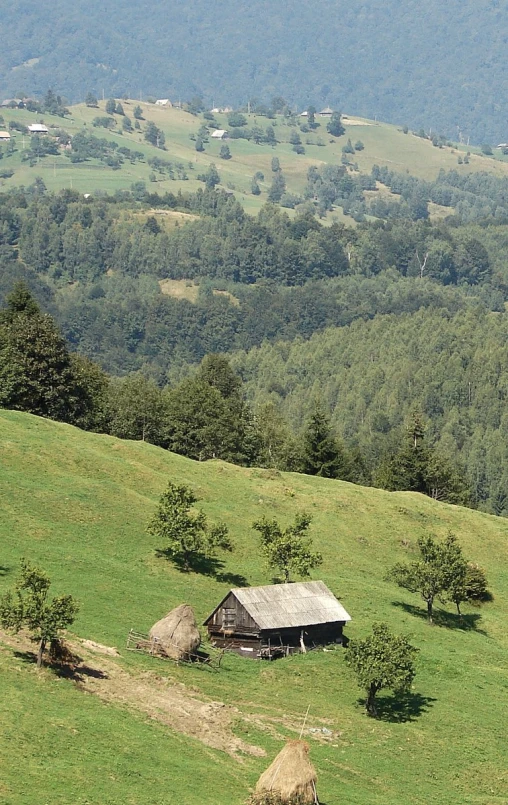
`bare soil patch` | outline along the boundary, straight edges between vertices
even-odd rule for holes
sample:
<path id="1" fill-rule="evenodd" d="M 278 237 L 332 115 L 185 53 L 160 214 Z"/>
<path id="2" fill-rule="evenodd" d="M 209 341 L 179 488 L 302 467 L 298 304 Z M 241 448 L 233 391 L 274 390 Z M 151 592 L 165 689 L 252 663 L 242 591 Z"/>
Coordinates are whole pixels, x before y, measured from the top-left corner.
<path id="1" fill-rule="evenodd" d="M 197 739 L 207 746 L 224 752 L 238 759 L 241 754 L 265 756 L 265 751 L 260 747 L 246 743 L 233 734 L 233 723 L 243 717 L 239 710 L 220 701 L 202 700 L 191 694 L 183 684 L 173 682 L 151 671 L 136 676 L 123 669 L 120 664 L 109 658 L 101 657 L 100 662 L 96 657 L 97 647 L 102 650 L 111 648 L 89 641 L 69 642 L 69 648 L 84 657 L 69 676 L 83 692 L 97 696 L 105 702 L 127 706 L 145 714 L 175 731 Z M 25 635 L 12 636 L 0 630 L 0 640 L 4 645 L 19 652 L 33 652 L 34 646 Z M 86 643 L 92 643 L 94 648 L 87 648 Z"/>

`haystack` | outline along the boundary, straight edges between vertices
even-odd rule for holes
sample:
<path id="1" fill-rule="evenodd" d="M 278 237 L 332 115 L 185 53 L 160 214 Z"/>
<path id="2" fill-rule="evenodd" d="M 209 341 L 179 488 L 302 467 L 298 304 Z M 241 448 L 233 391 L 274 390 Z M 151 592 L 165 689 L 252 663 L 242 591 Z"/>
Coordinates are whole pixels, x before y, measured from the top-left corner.
<path id="1" fill-rule="evenodd" d="M 192 607 L 186 604 L 181 604 L 156 623 L 149 632 L 150 639 L 156 638 L 158 651 L 175 660 L 189 661 L 200 645 L 201 639 Z"/>
<path id="2" fill-rule="evenodd" d="M 283 803 L 299 802 L 303 805 L 313 805 L 318 802 L 316 792 L 316 782 L 317 778 L 315 770 L 309 758 L 309 747 L 306 742 L 299 740 L 292 740 L 287 743 L 270 766 L 261 776 L 256 786 L 255 792 L 258 796 L 268 792 L 278 795 Z"/>

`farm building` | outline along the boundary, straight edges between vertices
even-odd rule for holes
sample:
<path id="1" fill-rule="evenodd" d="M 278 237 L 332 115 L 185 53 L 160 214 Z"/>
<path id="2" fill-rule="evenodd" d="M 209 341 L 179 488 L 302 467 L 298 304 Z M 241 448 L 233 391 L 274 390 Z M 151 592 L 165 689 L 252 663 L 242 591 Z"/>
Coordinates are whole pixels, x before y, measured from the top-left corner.
<path id="1" fill-rule="evenodd" d="M 37 123 L 35 123 L 28 126 L 28 130 L 30 133 L 47 134 L 49 130 L 48 131 L 48 127 L 43 124 Z"/>
<path id="2" fill-rule="evenodd" d="M 319 113 L 321 117 L 330 117 L 333 115 L 333 111 L 330 107 L 326 107 Z"/>
<path id="3" fill-rule="evenodd" d="M 9 141 L 11 138 L 11 136 L 9 132 L 5 131 L 0 131 L 0 141 Z"/>
<path id="4" fill-rule="evenodd" d="M 5 100 L 1 102 L 0 107 L 5 108 L 14 108 L 18 107 L 18 109 L 23 103 L 22 99 L 16 99 L 6 99 Z"/>
<path id="5" fill-rule="evenodd" d="M 335 642 L 342 643 L 344 626 L 351 618 L 339 601 L 322 581 L 315 581 L 246 588 L 233 589 L 218 605 L 204 623 L 213 644 L 248 657 L 269 659 L 294 653 Z"/>
<path id="6" fill-rule="evenodd" d="M 166 107 L 171 108 L 172 104 L 170 100 L 166 98 L 167 99 L 158 99 L 155 101 L 155 105 L 158 106 Z"/>
<path id="7" fill-rule="evenodd" d="M 228 134 L 228 130 L 216 130 L 212 132 L 211 137 L 215 139 L 219 139 L 223 140 L 227 138 Z"/>

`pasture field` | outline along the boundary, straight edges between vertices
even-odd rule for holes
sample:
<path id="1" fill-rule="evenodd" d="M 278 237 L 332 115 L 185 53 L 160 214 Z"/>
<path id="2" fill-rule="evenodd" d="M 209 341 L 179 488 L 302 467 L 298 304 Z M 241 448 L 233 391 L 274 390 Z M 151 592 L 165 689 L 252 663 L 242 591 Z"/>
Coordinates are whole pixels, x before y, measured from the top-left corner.
<path id="1" fill-rule="evenodd" d="M 402 128 L 389 124 L 344 116 L 345 135 L 336 139 L 326 132 L 326 119 L 316 118 L 320 125 L 317 130 L 300 134 L 306 154 L 295 155 L 289 140 L 292 129 L 281 115 L 272 120 L 252 114 L 247 116 L 249 127 L 273 125 L 278 143 L 272 147 L 244 140 L 227 140 L 233 158 L 226 160 L 220 158 L 221 141 L 209 138 L 204 152 L 197 153 L 193 138 L 201 125 L 208 121 L 176 108 L 166 108 L 132 100 L 122 101 L 125 113 L 134 123 L 133 110 L 136 105 L 142 106 L 143 118 L 140 131 L 122 132 L 121 115 L 115 115 L 117 132 L 91 125 L 94 118 L 105 114 L 105 103 L 101 101 L 98 108 L 90 108 L 83 104 L 72 106 L 68 117 L 62 118 L 15 109 L 1 109 L 3 121 L 0 126 L 5 129 L 13 120 L 25 125 L 42 120 L 52 130 L 62 128 L 72 136 L 81 130 L 91 131 L 94 135 L 143 153 L 144 159 L 131 164 L 127 159 L 118 171 L 96 160 L 72 164 L 63 151 L 58 155 L 42 158 L 32 167 L 22 159 L 22 151 L 29 146 L 30 137 L 13 131 L 16 152 L 8 154 L 4 144 L 4 158 L 0 160 L 0 174 L 13 170 L 12 177 L 0 178 L 0 189 L 31 184 L 37 176 L 42 177 L 48 189 L 73 188 L 83 193 L 106 192 L 129 189 L 134 182 L 144 181 L 153 192 L 194 191 L 203 184 L 196 177 L 206 171 L 211 163 L 217 164 L 223 188 L 232 190 L 248 212 L 254 214 L 265 204 L 272 179 L 271 160 L 274 155 L 279 158 L 290 192 L 303 193 L 309 166 L 327 163 L 340 164 L 343 147 L 347 140 L 364 142 L 364 150 L 355 153 L 352 158 L 361 173 L 369 173 L 374 165 L 385 166 L 398 172 L 406 172 L 424 179 L 435 179 L 440 169 L 467 172 L 487 171 L 500 175 L 508 175 L 508 158 L 497 152 L 491 157 L 484 156 L 479 149 L 462 145 L 434 147 L 430 141 L 410 133 L 404 134 Z M 149 178 L 153 171 L 146 161 L 151 156 L 185 165 L 188 179 L 173 179 L 156 173 L 157 181 L 151 182 Z M 166 134 L 166 150 L 157 149 L 144 140 L 144 130 L 150 120 Z M 258 170 L 265 176 L 259 183 L 262 195 L 252 196 L 251 181 Z M 458 154 L 471 153 L 469 165 L 457 165 Z M 228 128 L 227 116 L 218 114 L 214 117 L 218 126 Z M 327 220 L 347 220 L 338 209 Z M 432 217 L 440 217 L 442 209 L 432 209 Z"/>
<path id="2" fill-rule="evenodd" d="M 200 464 L 149 445 L 93 434 L 22 413 L 2 411 L 0 415 L 0 594 L 13 585 L 21 555 L 47 569 L 57 593 L 72 592 L 82 605 L 70 637 L 77 645 L 82 638 L 118 649 L 119 656 L 83 653 L 92 671 L 80 681 L 61 678 L 48 668 L 38 674 L 23 642 L 2 633 L 0 641 L 0 801 L 9 805 L 76 802 L 91 805 L 170 805 L 240 805 L 287 737 L 296 737 L 309 706 L 305 733 L 317 771 L 320 800 L 327 805 L 408 805 L 499 805 L 508 803 L 505 732 L 508 715 L 508 521 L 435 501 L 413 493 L 393 493 L 302 475 L 236 467 L 217 460 Z M 288 523 L 299 510 L 312 513 L 312 536 L 325 561 L 313 578 L 323 578 L 354 618 L 347 628 L 348 637 L 365 636 L 374 621 L 387 621 L 395 632 L 408 633 L 420 651 L 413 691 L 402 707 L 389 694 L 380 697 L 382 718 L 375 722 L 364 715 L 357 686 L 344 661 L 344 649 L 317 651 L 268 664 L 226 654 L 219 672 L 196 666 L 180 666 L 124 650 L 129 629 L 143 631 L 181 601 L 192 604 L 201 622 L 232 585 L 269 583 L 272 577 L 260 557 L 252 522 L 264 514 Z M 450 606 L 437 606 L 437 625 L 428 627 L 420 599 L 384 580 L 385 571 L 396 561 L 413 557 L 417 538 L 429 532 L 443 538 L 451 529 L 458 536 L 467 556 L 485 568 L 495 600 L 479 611 L 467 607 L 462 625 Z M 207 575 L 179 572 L 155 551 L 162 546 L 146 533 L 146 525 L 169 478 L 194 488 L 208 517 L 228 524 L 237 550 Z M 165 710 L 164 697 L 188 697 L 188 721 Z M 194 715 L 203 706 L 203 723 Z"/>

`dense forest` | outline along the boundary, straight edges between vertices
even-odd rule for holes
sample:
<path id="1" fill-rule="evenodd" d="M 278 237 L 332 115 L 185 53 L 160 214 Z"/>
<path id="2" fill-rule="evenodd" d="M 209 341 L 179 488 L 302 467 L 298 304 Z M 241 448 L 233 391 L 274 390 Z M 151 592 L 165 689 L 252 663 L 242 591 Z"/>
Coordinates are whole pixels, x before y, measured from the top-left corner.
<path id="1" fill-rule="evenodd" d="M 332 3 L 322 0 L 276 4 L 263 0 L 254 6 L 245 2 L 210 3 L 203 0 L 172 4 L 158 0 L 149 4 L 109 0 L 105 3 L 76 1 L 71 7 L 61 0 L 43 1 L 24 7 L 11 3 L 2 8 L 2 48 L 0 54 L 0 93 L 7 97 L 23 92 L 42 96 L 49 85 L 72 101 L 83 100 L 88 91 L 119 97 L 160 96 L 184 101 L 201 94 L 209 104 L 242 104 L 255 97 L 265 103 L 278 94 L 304 109 L 311 103 L 417 128 L 422 127 L 477 143 L 507 141 L 503 102 L 506 69 L 504 10 L 497 0 L 440 3 L 435 0 L 425 3 L 370 0 L 358 6 L 342 0 Z"/>
<path id="2" fill-rule="evenodd" d="M 319 221 L 319 202 L 292 215 L 275 204 L 267 204 L 256 217 L 248 216 L 232 195 L 209 188 L 185 195 L 122 192 L 86 198 L 74 191 L 47 192 L 42 182 L 0 195 L 0 298 L 5 300 L 17 280 L 24 280 L 42 307 L 55 318 L 71 351 L 102 366 L 94 370 L 74 356 L 72 399 L 78 400 L 70 420 L 132 438 L 144 438 L 198 459 L 218 455 L 236 461 L 293 469 L 305 468 L 301 446 L 302 431 L 319 405 L 344 450 L 339 477 L 392 487 L 397 481 L 387 459 L 396 455 L 412 416 L 422 417 L 427 450 L 438 450 L 442 466 L 458 468 L 453 500 L 467 500 L 490 511 L 505 513 L 508 479 L 504 473 L 506 363 L 508 276 L 504 257 L 508 232 L 503 209 L 503 183 L 478 174 L 456 191 L 464 194 L 462 208 L 442 222 L 408 214 L 404 194 L 413 199 L 410 176 L 402 183 L 392 174 L 382 177 L 400 193 L 399 215 L 349 226 Z M 232 364 L 243 384 L 232 405 L 203 389 L 195 367 L 212 353 L 232 353 Z M 92 415 L 86 411 L 86 377 L 94 388 L 106 382 L 102 370 L 125 379 L 108 381 L 108 402 Z M 152 212 L 154 206 L 194 213 L 188 224 L 165 228 Z M 167 281 L 195 287 L 194 298 L 180 298 L 162 292 Z M 436 480 L 418 469 L 409 488 L 434 489 Z M 490 194 L 489 217 L 480 221 L 470 213 Z M 204 419 L 191 438 L 181 423 Z M 127 413 L 126 398 L 142 406 L 135 416 Z M 453 186 L 452 177 L 441 177 L 441 187 Z M 219 436 L 210 423 L 222 423 Z"/>
<path id="3" fill-rule="evenodd" d="M 506 314 L 489 312 L 479 303 L 454 314 L 443 308 L 421 310 L 412 314 L 377 316 L 371 321 L 357 321 L 347 327 L 330 329 L 309 339 L 268 345 L 234 356 L 233 365 L 245 380 L 249 400 L 257 404 L 271 402 L 295 429 L 301 428 L 317 398 L 332 412 L 332 423 L 348 444 L 358 446 L 370 466 L 377 465 L 385 453 L 393 449 L 413 412 L 418 411 L 427 423 L 427 435 L 440 451 L 463 465 L 472 485 L 473 497 L 478 505 L 496 513 L 508 512 L 508 419 L 506 413 L 508 367 L 508 325 Z"/>

